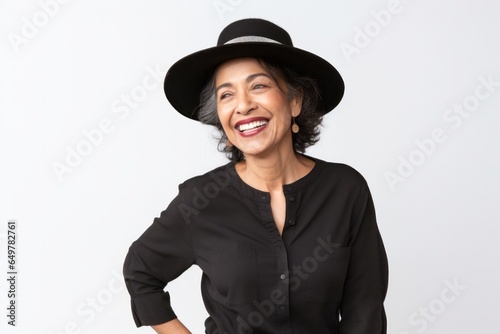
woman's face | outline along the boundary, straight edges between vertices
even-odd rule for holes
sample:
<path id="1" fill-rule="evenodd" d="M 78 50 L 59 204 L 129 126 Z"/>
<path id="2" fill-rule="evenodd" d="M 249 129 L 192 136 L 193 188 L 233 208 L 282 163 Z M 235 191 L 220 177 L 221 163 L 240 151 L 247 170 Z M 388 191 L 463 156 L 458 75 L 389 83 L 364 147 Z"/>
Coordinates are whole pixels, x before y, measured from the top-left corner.
<path id="1" fill-rule="evenodd" d="M 254 156 L 260 156 L 293 150 L 291 132 L 291 116 L 296 117 L 300 112 L 301 100 L 296 98 L 288 100 L 286 84 L 282 80 L 275 81 L 264 67 L 255 58 L 239 58 L 225 62 L 219 66 L 215 74 L 215 80 L 217 107 L 217 112 L 223 128 L 230 142 L 244 153 L 245 157 Z"/>

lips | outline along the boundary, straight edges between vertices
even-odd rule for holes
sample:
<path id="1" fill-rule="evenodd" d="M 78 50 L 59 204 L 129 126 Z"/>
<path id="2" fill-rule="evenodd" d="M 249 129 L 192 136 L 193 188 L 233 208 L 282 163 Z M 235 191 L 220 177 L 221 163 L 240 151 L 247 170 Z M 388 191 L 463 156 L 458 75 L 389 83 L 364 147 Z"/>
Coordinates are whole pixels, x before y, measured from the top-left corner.
<path id="1" fill-rule="evenodd" d="M 248 119 L 240 121 L 236 123 L 235 128 L 242 133 L 246 132 L 250 132 L 262 127 L 268 124 L 269 120 L 265 118 L 251 118 L 253 119 Z"/>

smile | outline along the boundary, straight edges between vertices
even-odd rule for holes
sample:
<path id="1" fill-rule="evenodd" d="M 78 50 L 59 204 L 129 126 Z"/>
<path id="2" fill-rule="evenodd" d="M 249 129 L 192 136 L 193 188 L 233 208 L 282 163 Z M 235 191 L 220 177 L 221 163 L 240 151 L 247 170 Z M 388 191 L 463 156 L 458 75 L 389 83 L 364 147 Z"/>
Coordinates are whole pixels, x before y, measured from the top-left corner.
<path id="1" fill-rule="evenodd" d="M 240 131 L 241 132 L 251 131 L 262 127 L 268 124 L 268 120 L 264 120 L 260 119 L 262 120 L 258 120 L 247 123 L 241 124 L 236 126 L 236 129 Z"/>

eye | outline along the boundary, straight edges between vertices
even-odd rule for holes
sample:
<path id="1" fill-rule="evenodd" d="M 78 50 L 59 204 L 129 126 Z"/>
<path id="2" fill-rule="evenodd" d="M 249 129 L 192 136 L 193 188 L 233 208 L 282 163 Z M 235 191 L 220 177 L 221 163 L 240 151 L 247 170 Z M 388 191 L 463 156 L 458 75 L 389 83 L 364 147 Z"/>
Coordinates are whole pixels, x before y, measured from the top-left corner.
<path id="1" fill-rule="evenodd" d="M 267 85 L 259 83 L 257 85 L 256 83 L 253 87 L 253 89 L 259 89 L 266 88 L 267 86 Z"/>
<path id="2" fill-rule="evenodd" d="M 228 92 L 223 92 L 221 95 L 220 93 L 219 100 L 222 100 L 232 95 Z"/>

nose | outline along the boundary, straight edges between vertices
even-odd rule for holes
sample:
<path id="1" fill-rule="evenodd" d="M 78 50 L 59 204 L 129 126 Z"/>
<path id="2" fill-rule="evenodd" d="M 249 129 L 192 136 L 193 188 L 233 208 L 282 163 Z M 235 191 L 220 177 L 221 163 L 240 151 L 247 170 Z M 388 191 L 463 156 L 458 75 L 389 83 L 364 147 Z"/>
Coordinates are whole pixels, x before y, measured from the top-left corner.
<path id="1" fill-rule="evenodd" d="M 245 115 L 249 113 L 257 108 L 257 104 L 256 103 L 253 99 L 251 95 L 245 92 L 245 93 L 238 94 L 237 98 L 236 111 L 238 114 L 242 114 Z"/>

